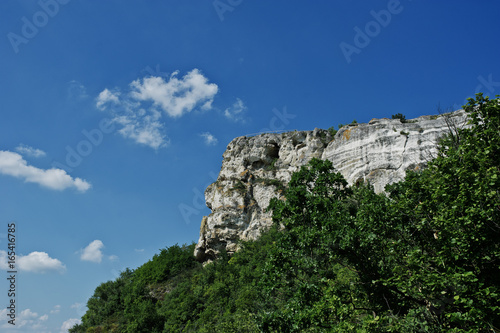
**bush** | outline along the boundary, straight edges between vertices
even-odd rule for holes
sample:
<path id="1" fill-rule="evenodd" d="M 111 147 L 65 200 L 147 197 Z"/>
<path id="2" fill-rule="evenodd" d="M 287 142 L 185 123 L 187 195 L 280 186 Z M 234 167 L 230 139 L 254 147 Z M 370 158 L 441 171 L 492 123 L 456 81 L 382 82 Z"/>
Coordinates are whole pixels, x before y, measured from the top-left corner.
<path id="1" fill-rule="evenodd" d="M 337 132 L 337 131 L 334 127 L 334 126 L 330 127 L 328 130 L 330 133 L 333 138 L 336 134 Z"/>
<path id="2" fill-rule="evenodd" d="M 399 113 L 392 115 L 392 119 L 399 119 L 401 123 L 405 123 L 407 122 L 406 118 L 403 114 Z"/>

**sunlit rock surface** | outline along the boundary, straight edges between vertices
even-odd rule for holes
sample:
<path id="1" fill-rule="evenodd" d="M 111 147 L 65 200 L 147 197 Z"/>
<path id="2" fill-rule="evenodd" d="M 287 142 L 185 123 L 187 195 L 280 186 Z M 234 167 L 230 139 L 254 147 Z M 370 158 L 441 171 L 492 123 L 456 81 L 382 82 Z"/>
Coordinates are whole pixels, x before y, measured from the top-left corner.
<path id="1" fill-rule="evenodd" d="M 223 249 L 230 253 L 237 250 L 239 240 L 249 240 L 258 238 L 261 232 L 272 224 L 271 215 L 266 209 L 272 197 L 282 197 L 284 188 L 290 179 L 292 174 L 314 157 L 329 160 L 351 185 L 357 182 L 370 182 L 378 193 L 383 192 L 386 185 L 403 179 L 407 169 L 420 169 L 437 154 L 437 143 L 439 138 L 453 130 L 467 125 L 464 111 L 458 111 L 444 116 L 424 116 L 402 123 L 397 119 L 372 119 L 368 124 L 353 124 L 345 126 L 332 137 L 328 131 L 317 129 L 313 131 L 297 131 L 278 134 L 263 134 L 252 137 L 238 137 L 230 142 L 223 156 L 222 167 L 217 180 L 206 189 L 205 194 L 206 204 L 213 212 L 202 220 L 199 239 L 195 252 L 196 258 L 201 261 L 213 259 Z"/>

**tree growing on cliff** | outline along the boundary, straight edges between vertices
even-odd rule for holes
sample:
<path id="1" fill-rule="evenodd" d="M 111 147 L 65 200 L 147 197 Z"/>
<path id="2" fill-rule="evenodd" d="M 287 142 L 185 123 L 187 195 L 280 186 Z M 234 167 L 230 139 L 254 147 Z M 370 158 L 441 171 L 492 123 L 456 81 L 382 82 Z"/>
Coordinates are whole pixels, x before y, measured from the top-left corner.
<path id="1" fill-rule="evenodd" d="M 399 113 L 392 115 L 391 119 L 399 119 L 401 123 L 405 123 L 407 122 L 406 117 L 402 114 L 400 113 Z"/>

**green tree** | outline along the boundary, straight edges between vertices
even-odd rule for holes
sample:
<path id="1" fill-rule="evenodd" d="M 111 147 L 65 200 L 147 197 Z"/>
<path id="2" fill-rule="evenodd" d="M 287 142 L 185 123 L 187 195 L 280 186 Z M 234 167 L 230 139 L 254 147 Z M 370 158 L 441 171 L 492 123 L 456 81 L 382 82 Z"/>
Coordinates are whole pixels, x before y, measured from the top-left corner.
<path id="1" fill-rule="evenodd" d="M 126 296 L 125 287 L 130 283 L 130 279 L 133 273 L 130 269 L 125 269 L 115 281 L 110 281 L 103 283 L 97 287 L 92 297 L 88 300 L 87 305 L 88 309 L 82 318 L 82 324 L 77 325 L 68 331 L 74 333 L 85 332 L 93 326 L 98 326 L 104 323 L 113 324 L 119 324 L 123 322 L 121 315 L 124 309 L 124 299 Z"/>
<path id="2" fill-rule="evenodd" d="M 419 173 L 410 173 L 404 182 L 389 187 L 394 206 L 401 217 L 402 222 L 410 226 L 411 236 L 404 259 L 394 265 L 395 276 L 383 283 L 398 288 L 399 292 L 425 305 L 432 320 L 445 327 L 475 331 L 492 327 L 500 327 L 500 308 L 496 300 L 499 296 L 500 252 L 498 241 L 500 234 L 500 107 L 498 98 L 491 100 L 479 93 L 475 100 L 471 99 L 464 109 L 469 113 L 472 127 L 461 130 L 442 141 L 438 156 L 425 170 Z M 422 269 L 414 269 L 418 264 Z"/>
<path id="3" fill-rule="evenodd" d="M 360 330 L 392 332 L 485 331 L 500 326 L 500 309 L 498 305 L 500 268 L 499 232 L 500 208 L 500 99 L 489 100 L 480 94 L 465 107 L 470 116 L 471 128 L 459 129 L 440 142 L 438 157 L 421 172 L 409 172 L 404 181 L 387 187 L 389 197 L 375 194 L 369 186 L 362 185 L 350 190 L 340 174 L 334 173 L 328 161 L 313 160 L 291 178 L 285 201 L 272 200 L 273 220 L 284 229 L 270 255 L 263 278 L 268 305 L 262 316 L 262 328 L 266 331 L 285 331 Z"/>
<path id="4" fill-rule="evenodd" d="M 351 224 L 356 210 L 355 203 L 351 200 L 352 192 L 342 175 L 334 172 L 331 162 L 314 159 L 293 176 L 285 193 L 286 201 L 273 199 L 269 208 L 273 210 L 273 219 L 277 225 L 281 225 L 284 229 L 278 236 L 267 263 L 262 281 L 266 295 L 266 309 L 262 315 L 262 330 L 267 331 L 277 331 L 296 332 L 332 329 L 335 323 L 344 319 L 358 317 L 357 303 L 364 298 L 362 291 L 357 288 L 345 287 L 351 282 L 357 281 L 357 275 L 349 270 L 348 261 L 340 255 L 344 248 L 350 235 L 344 232 L 347 226 Z"/>

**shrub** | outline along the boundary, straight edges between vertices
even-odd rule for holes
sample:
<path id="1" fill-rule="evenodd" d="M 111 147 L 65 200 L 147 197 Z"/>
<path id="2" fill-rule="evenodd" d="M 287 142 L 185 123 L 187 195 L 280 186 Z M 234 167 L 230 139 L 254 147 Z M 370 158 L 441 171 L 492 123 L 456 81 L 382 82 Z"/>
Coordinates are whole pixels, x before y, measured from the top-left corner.
<path id="1" fill-rule="evenodd" d="M 403 114 L 399 113 L 392 115 L 392 119 L 399 119 L 401 123 L 405 123 L 407 122 L 406 118 Z"/>

